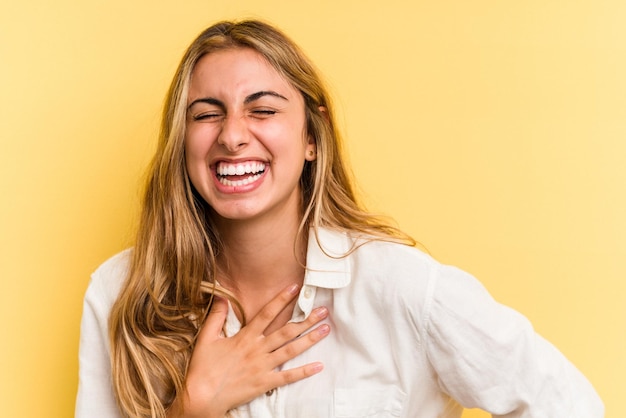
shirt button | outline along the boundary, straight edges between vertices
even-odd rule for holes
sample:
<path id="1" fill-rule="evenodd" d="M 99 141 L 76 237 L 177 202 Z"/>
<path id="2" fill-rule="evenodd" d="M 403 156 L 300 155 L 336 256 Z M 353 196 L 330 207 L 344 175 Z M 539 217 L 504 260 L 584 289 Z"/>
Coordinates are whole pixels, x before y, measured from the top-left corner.
<path id="1" fill-rule="evenodd" d="M 307 299 L 312 297 L 313 293 L 313 289 L 311 287 L 307 286 L 306 286 L 304 290 L 304 297 L 307 298 Z"/>

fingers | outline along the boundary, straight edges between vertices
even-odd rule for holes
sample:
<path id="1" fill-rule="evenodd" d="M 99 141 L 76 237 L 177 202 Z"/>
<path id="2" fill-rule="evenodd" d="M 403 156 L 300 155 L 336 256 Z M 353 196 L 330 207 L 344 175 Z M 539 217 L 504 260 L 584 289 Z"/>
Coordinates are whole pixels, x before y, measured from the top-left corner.
<path id="1" fill-rule="evenodd" d="M 327 324 L 323 324 L 310 332 L 290 342 L 279 349 L 271 353 L 272 361 L 275 365 L 283 364 L 289 360 L 294 358 L 311 347 L 329 334 L 330 328 Z M 314 362 L 295 368 L 273 372 L 272 378 L 268 381 L 270 390 L 296 382 L 312 376 L 322 371 L 324 367 L 322 362 Z"/>
<path id="2" fill-rule="evenodd" d="M 279 372 L 276 377 L 277 377 L 278 382 L 275 387 L 278 387 L 293 383 L 306 378 L 314 375 L 322 371 L 324 367 L 321 362 L 315 362 L 300 367 Z"/>
<path id="3" fill-rule="evenodd" d="M 227 317 L 229 308 L 226 299 L 215 297 L 213 303 L 201 329 L 192 356 L 186 378 L 186 392 L 189 396 L 183 401 L 187 410 L 203 411 L 193 416 L 214 416 L 213 411 L 221 412 L 250 401 L 270 389 L 277 388 L 307 378 L 320 372 L 323 368 L 322 363 L 316 362 L 286 370 L 281 370 L 287 361 L 293 359 L 316 344 L 329 334 L 331 328 L 326 324 L 318 324 L 330 315 L 325 307 L 320 307 L 313 310 L 304 321 L 297 323 L 288 323 L 265 336 L 268 327 L 290 304 L 298 294 L 299 286 L 293 285 L 283 290 L 266 305 L 251 321 L 232 337 L 220 336 Z"/>
<path id="4" fill-rule="evenodd" d="M 246 327 L 249 332 L 255 333 L 260 335 L 289 304 L 296 296 L 299 290 L 299 286 L 295 284 L 284 289 L 266 305 L 263 308 L 250 322 Z"/>
<path id="5" fill-rule="evenodd" d="M 300 336 L 316 324 L 328 317 L 328 309 L 324 307 L 318 307 L 312 311 L 310 315 L 303 321 L 297 323 L 293 322 L 287 324 L 278 330 L 267 336 L 265 341 L 270 350 L 273 351 L 284 345 L 286 343 Z"/>
<path id="6" fill-rule="evenodd" d="M 276 388 L 280 387 L 299 381 L 314 375 L 322 371 L 324 367 L 321 362 L 314 362 L 303 366 L 278 372 L 275 372 L 269 384 L 269 390 L 271 391 Z"/>
<path id="7" fill-rule="evenodd" d="M 311 331 L 283 345 L 279 348 L 272 352 L 271 356 L 275 364 L 278 365 L 283 364 L 304 352 L 327 336 L 330 332 L 330 327 L 326 324 L 322 324 Z"/>
<path id="8" fill-rule="evenodd" d="M 215 296 L 214 297 L 210 310 L 198 336 L 198 341 L 208 338 L 213 339 L 219 337 L 227 317 L 228 311 L 228 303 L 225 299 Z"/>
<path id="9" fill-rule="evenodd" d="M 330 329 L 328 325 L 323 325 L 304 335 L 305 332 L 321 321 L 328 317 L 328 309 L 324 307 L 317 307 L 304 321 L 297 323 L 288 323 L 264 338 L 262 345 L 269 354 L 281 349 L 274 361 L 276 366 L 290 360 L 314 345 L 329 333 Z M 285 309 L 298 293 L 299 287 L 295 284 L 282 291 L 263 308 L 244 330 L 254 335 L 262 335 L 270 323 Z"/>

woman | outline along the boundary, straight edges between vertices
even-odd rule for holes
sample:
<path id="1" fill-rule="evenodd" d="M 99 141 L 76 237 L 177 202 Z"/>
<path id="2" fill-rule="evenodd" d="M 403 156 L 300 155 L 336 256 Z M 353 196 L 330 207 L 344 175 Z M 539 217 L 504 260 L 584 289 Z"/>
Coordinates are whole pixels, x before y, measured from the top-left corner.
<path id="1" fill-rule="evenodd" d="M 86 295 L 81 335 L 80 376 L 77 417 L 359 417 L 460 417 L 463 406 L 481 408 L 502 417 L 602 417 L 604 407 L 589 383 L 554 347 L 534 333 L 526 318 L 494 301 L 476 280 L 456 268 L 443 266 L 414 248 L 411 238 L 363 210 L 356 200 L 341 154 L 331 103 L 314 67 L 293 43 L 275 28 L 257 21 L 221 22 L 207 29 L 191 44 L 177 71 L 167 97 L 158 149 L 152 164 L 135 247 L 112 258 L 95 272 Z"/>

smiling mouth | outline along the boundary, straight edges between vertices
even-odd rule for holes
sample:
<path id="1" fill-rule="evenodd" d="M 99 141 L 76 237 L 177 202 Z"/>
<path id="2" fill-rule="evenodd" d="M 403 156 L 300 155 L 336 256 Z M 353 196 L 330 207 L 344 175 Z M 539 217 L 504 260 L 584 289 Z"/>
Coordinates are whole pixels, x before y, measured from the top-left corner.
<path id="1" fill-rule="evenodd" d="M 266 169 L 266 163 L 255 161 L 247 161 L 249 162 L 235 163 L 218 162 L 216 169 L 216 172 L 218 180 L 222 185 L 233 187 L 240 187 L 252 183 L 260 178 Z"/>

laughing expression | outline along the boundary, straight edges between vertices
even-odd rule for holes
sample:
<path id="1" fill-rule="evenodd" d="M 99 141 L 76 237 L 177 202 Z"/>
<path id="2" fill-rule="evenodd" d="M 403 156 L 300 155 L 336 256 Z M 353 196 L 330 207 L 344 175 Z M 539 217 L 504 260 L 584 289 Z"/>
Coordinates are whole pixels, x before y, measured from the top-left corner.
<path id="1" fill-rule="evenodd" d="M 236 221 L 251 220 L 275 215 L 280 219 L 286 216 L 298 216 L 300 197 L 299 181 L 305 161 L 314 159 L 310 152 L 315 150 L 315 144 L 307 134 L 303 95 L 287 81 L 257 52 L 246 48 L 235 48 L 211 53 L 201 58 L 193 70 L 189 94 L 185 148 L 187 170 L 193 186 L 220 218 Z"/>

